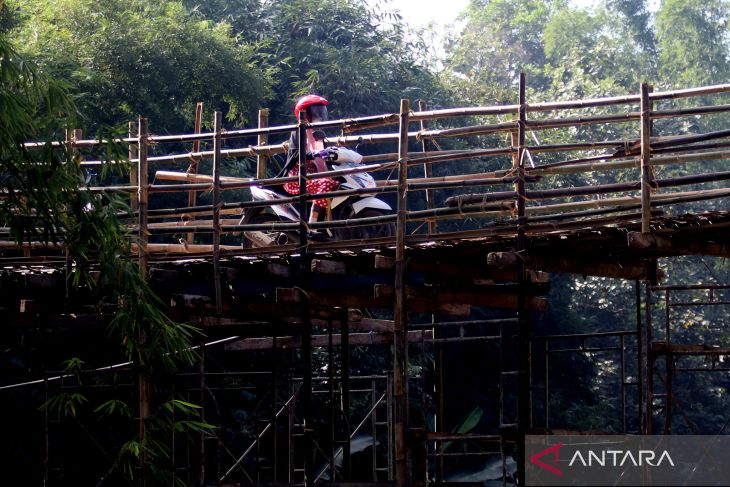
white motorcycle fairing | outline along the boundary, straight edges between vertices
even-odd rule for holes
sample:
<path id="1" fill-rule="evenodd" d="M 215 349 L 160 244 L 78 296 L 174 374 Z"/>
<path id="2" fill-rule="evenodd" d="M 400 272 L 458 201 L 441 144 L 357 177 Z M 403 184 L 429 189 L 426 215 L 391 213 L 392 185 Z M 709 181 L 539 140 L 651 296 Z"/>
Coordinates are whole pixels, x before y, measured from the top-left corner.
<path id="1" fill-rule="evenodd" d="M 355 216 L 365 209 L 368 208 L 382 209 L 383 210 L 392 211 L 392 208 L 385 202 L 375 197 L 369 196 L 361 199 L 352 203 L 353 211 Z"/>
<path id="2" fill-rule="evenodd" d="M 345 182 L 340 185 L 340 189 L 374 188 L 376 185 L 374 178 L 368 173 L 356 173 L 343 176 Z M 353 215 L 357 215 L 362 211 L 367 208 L 379 209 L 388 211 L 392 211 L 392 207 L 385 202 L 373 196 L 364 196 L 352 203 Z M 337 163 L 337 169 L 346 169 L 359 167 L 359 163 L 362 159 L 361 155 L 358 161 L 350 161 L 344 160 L 341 162 Z M 352 196 L 333 197 L 331 204 L 331 208 L 335 208 L 352 197 Z M 354 154 L 360 155 L 352 151 L 348 151 Z"/>
<path id="3" fill-rule="evenodd" d="M 251 186 L 250 189 L 253 200 L 264 201 L 274 201 L 283 198 L 283 196 L 271 190 L 255 186 Z M 293 211 L 293 205 L 290 203 L 283 203 L 279 205 L 272 204 L 271 208 L 275 213 L 283 218 L 294 221 L 299 221 L 299 216 L 298 212 Z"/>

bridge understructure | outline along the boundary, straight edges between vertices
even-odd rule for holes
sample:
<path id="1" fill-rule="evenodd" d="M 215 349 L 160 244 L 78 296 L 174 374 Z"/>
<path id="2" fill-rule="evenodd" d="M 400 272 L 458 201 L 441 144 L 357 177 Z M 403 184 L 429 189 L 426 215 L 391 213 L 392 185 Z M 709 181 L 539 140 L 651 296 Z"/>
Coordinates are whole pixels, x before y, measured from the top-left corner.
<path id="1" fill-rule="evenodd" d="M 663 285 L 658 261 L 687 255 L 730 256 L 730 212 L 725 210 L 730 171 L 707 171 L 708 161 L 727 162 L 730 130 L 688 134 L 667 132 L 681 125 L 661 122 L 728 112 L 730 107 L 715 101 L 730 92 L 730 84 L 654 94 L 645 83 L 639 95 L 569 102 L 526 103 L 524 76 L 516 105 L 438 110 L 414 109 L 404 99 L 398 113 L 314 124 L 314 128 L 342 131 L 331 144 L 372 144 L 361 171 L 383 175 L 369 192 L 393 203 L 391 215 L 314 223 L 313 229 L 394 224 L 395 234 L 371 239 L 308 241 L 305 222 L 242 223 L 242 214 L 263 204 L 241 199 L 239 189 L 316 177 L 337 177 L 337 171 L 284 178 L 266 177 L 287 144 L 268 145 L 268 137 L 297 130 L 301 141 L 310 124 L 268 127 L 266 110 L 261 112 L 258 129 L 224 130 L 216 112 L 214 132 L 171 136 L 152 135 L 144 118 L 126 140 L 133 165 L 129 184 L 100 184 L 87 190 L 128 192 L 133 213 L 121 217 L 139 237 L 134 246 L 140 265 L 173 320 L 201 327 L 196 368 L 179 373 L 170 387 L 200 408 L 200 418 L 219 427 L 171 444 L 171 466 L 188 485 L 486 485 L 521 485 L 524 477 L 524 435 L 573 432 L 553 409 L 551 364 L 565 354 L 612 354 L 613 374 L 619 382 L 617 433 L 672 433 L 672 409 L 680 393 L 671 387 L 678 372 L 726 371 L 722 364 L 730 349 L 673 338 L 683 326 L 673 321 L 672 309 L 685 306 L 727 307 L 728 284 Z M 63 330 L 58 348 L 83 349 L 101 344 L 114 310 L 100 310 L 68 285 L 69 263 L 58 246 L 37 242 L 19 244 L 3 240 L 2 307 L 16 336 L 32 330 Z M 570 274 L 628 281 L 634 286 L 634 320 L 618 331 L 547 334 L 540 329 L 541 317 L 550 310 L 551 275 Z M 120 363 L 69 376 L 51 373 L 36 381 L 1 386 L 0 394 L 32 388 L 40 399 L 81 390 L 102 398 L 123 397 L 138 401 L 140 422 L 155 400 L 153 391 L 139 392 L 133 363 Z M 66 485 L 74 475 L 68 466 L 74 459 L 63 443 L 79 422 L 41 414 L 43 442 L 40 454 L 45 485 Z M 540 145 L 538 133 L 549 132 L 590 135 L 593 128 L 610 126 L 620 139 Z M 90 168 L 115 161 L 93 160 L 101 141 L 85 140 L 76 132 L 68 136 L 79 163 Z M 466 411 L 456 387 L 476 387 L 486 403 L 458 422 L 453 417 Z M 256 177 L 223 175 L 223 160 L 256 159 Z M 187 207 L 156 206 L 155 194 L 187 194 Z M 257 247 L 240 238 L 247 232 L 268 232 L 272 245 Z M 699 99 L 712 104 L 678 108 L 666 104 Z M 711 357 L 710 365 L 681 364 L 686 357 Z M 304 209 L 312 195 L 302 194 L 290 199 Z M 100 454 L 100 480 L 112 465 Z M 458 358 L 461 353 L 483 357 L 474 364 Z M 84 429 L 102 451 L 109 446 Z M 398 133 L 373 132 L 397 124 Z M 456 125 L 431 130 L 431 122 Z M 185 171 L 166 170 L 183 162 Z M 175 144 L 171 152 L 163 152 L 163 144 Z"/>

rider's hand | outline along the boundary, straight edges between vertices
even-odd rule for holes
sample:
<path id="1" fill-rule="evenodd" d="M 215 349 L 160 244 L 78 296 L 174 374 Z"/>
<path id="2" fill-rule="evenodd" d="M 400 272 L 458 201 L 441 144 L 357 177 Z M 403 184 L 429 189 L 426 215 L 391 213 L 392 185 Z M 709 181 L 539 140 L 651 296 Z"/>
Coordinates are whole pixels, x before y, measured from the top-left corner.
<path id="1" fill-rule="evenodd" d="M 320 157 L 325 159 L 329 158 L 332 154 L 333 152 L 329 149 L 321 149 L 323 150 L 313 152 L 312 155 L 314 157 Z"/>

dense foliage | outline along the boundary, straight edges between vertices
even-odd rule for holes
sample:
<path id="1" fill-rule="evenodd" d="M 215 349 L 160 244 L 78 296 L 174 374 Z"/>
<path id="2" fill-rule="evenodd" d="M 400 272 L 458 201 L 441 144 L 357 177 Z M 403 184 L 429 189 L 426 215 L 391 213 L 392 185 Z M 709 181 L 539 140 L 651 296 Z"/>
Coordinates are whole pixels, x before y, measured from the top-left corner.
<path id="1" fill-rule="evenodd" d="M 0 171 L 7 191 L 0 206 L 0 220 L 19 244 L 39 241 L 47 245 L 62 245 L 69 263 L 68 279 L 72 293 L 91 293 L 97 299 L 97 312 L 102 313 L 106 307 L 115 310 L 107 330 L 117 350 L 117 356 L 134 363 L 136 372 L 151 381 L 157 381 L 177 372 L 180 363 L 191 363 L 194 357 L 191 347 L 193 327 L 172 322 L 133 261 L 129 259 L 133 239 L 117 217 L 118 213 L 129 210 L 123 200 L 111 194 L 98 195 L 89 191 L 87 175 L 78 163 L 77 156 L 63 141 L 66 135 L 58 129 L 71 125 L 78 115 L 64 84 L 48 78 L 23 59 L 5 39 L 0 38 L 0 97 L 2 132 L 0 139 Z M 146 420 L 148 434 L 143 437 L 132 435 L 126 437 L 112 465 L 130 479 L 171 479 L 170 472 L 154 468 L 169 457 L 169 452 L 161 448 L 174 430 L 185 432 L 209 427 L 199 421 L 170 419 L 172 410 L 195 414 L 194 407 L 155 387 L 160 396 L 160 409 Z M 80 416 L 88 399 L 83 393 L 64 392 L 47 400 L 43 408 L 58 418 Z M 23 345 L 5 337 L 2 370 L 17 380 L 18 370 L 33 365 L 24 361 Z M 125 402 L 113 400 L 90 406 L 103 416 L 115 411 L 135 425 L 134 416 Z M 73 374 L 84 368 L 84 360 L 74 357 L 65 362 L 66 370 Z M 3 455 L 11 461 L 22 457 L 27 451 L 10 446 L 10 452 L 3 448 Z M 23 142 L 48 137 L 43 147 L 34 150 L 24 147 Z M 111 144 L 106 151 L 107 160 L 119 160 L 121 148 Z M 141 456 L 151 459 L 141 470 L 137 468 Z M 46 346 L 54 347 L 52 338 Z"/>

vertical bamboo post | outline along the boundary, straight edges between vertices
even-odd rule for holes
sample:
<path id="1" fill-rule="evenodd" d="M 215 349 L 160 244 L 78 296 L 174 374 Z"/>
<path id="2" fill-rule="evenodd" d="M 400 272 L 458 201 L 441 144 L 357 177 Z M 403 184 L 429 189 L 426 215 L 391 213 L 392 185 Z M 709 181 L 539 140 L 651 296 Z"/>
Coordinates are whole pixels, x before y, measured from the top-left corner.
<path id="1" fill-rule="evenodd" d="M 74 146 L 74 142 L 82 138 L 82 131 L 79 129 L 74 129 L 72 130 L 66 129 L 65 137 L 66 147 L 66 154 L 70 163 L 76 163 L 76 157 L 78 153 Z M 69 305 L 68 301 L 71 297 L 71 276 L 73 264 L 68 249 L 65 251 L 66 255 L 65 272 L 66 276 L 65 283 L 65 298 Z M 30 247 L 28 248 L 26 257 L 30 256 Z"/>
<path id="2" fill-rule="evenodd" d="M 651 103 L 649 97 L 652 88 L 646 83 L 641 83 L 640 87 L 641 137 L 641 191 L 642 213 L 642 233 L 646 234 L 651 232 L 651 216 L 650 185 L 652 181 L 651 171 L 651 148 L 650 144 L 651 132 Z"/>
<path id="3" fill-rule="evenodd" d="M 148 234 L 147 227 L 148 217 L 147 212 L 149 191 L 147 154 L 148 156 L 148 122 L 146 118 L 139 117 L 138 126 L 138 155 L 137 188 L 138 208 L 139 212 L 138 219 L 139 231 L 138 235 L 139 241 L 138 253 L 139 271 L 146 280 L 147 274 L 147 270 L 148 256 L 147 252 Z"/>
<path id="4" fill-rule="evenodd" d="M 436 409 L 434 425 L 436 431 L 444 431 L 441 424 L 443 412 L 442 384 L 442 369 L 443 351 L 441 343 L 433 342 L 434 362 L 435 375 L 436 379 L 434 385 L 434 394 L 436 405 Z M 428 210 L 433 209 L 434 205 L 434 189 L 426 189 L 426 206 Z M 428 220 L 428 231 L 429 235 L 435 234 L 438 230 L 438 222 L 435 220 Z M 441 482 L 442 466 L 441 457 L 438 457 L 436 472 L 436 480 Z M 431 164 L 423 163 L 424 177 L 428 178 L 432 177 L 432 168 Z M 432 329 L 432 339 L 437 340 L 440 336 L 440 328 L 435 326 Z M 428 152 L 428 142 L 426 138 L 421 141 L 421 148 L 423 153 Z M 428 131 L 428 122 L 425 120 L 420 120 L 420 127 L 421 131 Z M 425 100 L 418 100 L 419 111 L 425 111 L 427 107 Z M 422 425 L 425 427 L 427 423 L 427 419 L 424 408 L 423 410 Z M 425 404 L 425 387 L 422 388 L 422 403 Z M 433 443 L 434 453 L 438 451 L 438 443 Z M 422 334 L 422 354 L 426 352 Z M 435 315 L 431 314 L 431 320 L 433 324 L 436 320 Z M 426 370 L 424 366 L 423 374 Z M 425 377 L 423 384 L 425 385 Z"/>
<path id="5" fill-rule="evenodd" d="M 644 392 L 643 388 L 644 378 L 644 359 L 643 342 L 642 329 L 641 306 L 641 281 L 635 280 L 635 303 L 636 323 L 637 345 L 637 378 L 638 400 L 639 422 L 639 434 L 643 434 L 645 417 L 644 414 Z"/>
<path id="6" fill-rule="evenodd" d="M 194 132 L 197 134 L 201 133 L 202 129 L 202 122 L 203 102 L 198 102 L 196 105 L 195 119 L 194 124 Z M 187 172 L 190 174 L 196 174 L 198 170 L 198 159 L 193 156 Z M 188 206 L 193 208 L 196 204 L 197 192 L 193 190 L 188 192 Z M 200 141 L 198 140 L 193 142 L 192 152 L 195 153 L 199 152 L 200 148 Z M 186 238 L 187 242 L 191 244 L 194 243 L 194 232 L 192 232 L 187 234 Z"/>
<path id="7" fill-rule="evenodd" d="M 403 487 L 409 485 L 410 472 L 408 470 L 408 446 L 406 437 L 408 420 L 408 369 L 407 316 L 405 288 L 405 242 L 407 203 L 407 196 L 406 187 L 408 163 L 408 138 L 410 103 L 408 99 L 401 99 L 400 112 L 398 154 L 398 185 L 396 243 L 395 276 L 394 342 L 393 362 L 395 412 L 395 436 L 396 486 Z"/>
<path id="8" fill-rule="evenodd" d="M 434 203 L 434 189 L 426 189 L 426 206 L 428 210 L 433 209 Z M 424 177 L 428 178 L 432 177 L 432 168 L 431 164 L 423 163 Z M 429 220 L 428 223 L 428 234 L 434 234 L 437 230 L 437 221 Z M 422 153 L 428 152 L 428 140 L 424 138 L 421 142 Z M 419 107 L 419 111 L 425 111 L 427 108 L 426 103 L 423 99 L 418 101 Z M 421 131 L 426 131 L 428 128 L 428 122 L 425 120 L 420 120 L 420 127 Z"/>
<path id="9" fill-rule="evenodd" d="M 312 441 L 311 431 L 312 367 L 311 320 L 309 299 L 306 291 L 309 287 L 309 274 L 310 270 L 307 252 L 307 202 L 306 198 L 307 190 L 306 179 L 307 171 L 306 148 L 307 126 L 305 110 L 302 110 L 299 115 L 298 126 L 299 202 L 300 265 L 299 274 L 299 288 L 305 292 L 300 292 L 300 310 L 303 329 L 302 336 L 302 347 L 301 351 L 303 372 L 301 410 L 301 419 L 303 427 L 303 441 L 305 484 L 309 485 L 314 481 L 312 457 L 308 454 L 311 450 Z"/>
<path id="10" fill-rule="evenodd" d="M 221 190 L 220 173 L 221 169 L 222 117 L 222 112 L 216 111 L 214 115 L 214 133 L 213 156 L 213 199 L 212 203 L 213 221 L 213 265 L 216 307 L 216 311 L 218 315 L 222 315 L 222 299 L 220 275 L 220 250 L 221 228 L 220 221 L 221 199 Z"/>
<path id="11" fill-rule="evenodd" d="M 136 186 L 138 182 L 138 167 L 134 163 L 130 163 L 130 172 L 129 174 L 130 186 Z M 128 158 L 130 162 L 138 157 L 138 144 L 130 143 L 128 146 Z M 133 212 L 138 210 L 138 193 L 134 192 L 130 194 L 130 207 Z M 137 127 L 134 121 L 128 121 L 128 135 L 131 140 L 137 133 Z"/>
<path id="12" fill-rule="evenodd" d="M 340 327 L 341 339 L 341 406 L 344 422 L 342 475 L 345 482 L 351 481 L 351 471 L 350 418 L 350 370 L 349 337 L 349 316 L 347 308 L 343 308 L 341 312 L 341 323 Z"/>
<path id="13" fill-rule="evenodd" d="M 257 167 L 256 178 L 261 179 L 266 178 L 266 166 L 268 158 L 266 155 L 261 154 L 257 154 Z M 258 128 L 260 129 L 268 127 L 270 109 L 261 109 L 258 113 Z M 264 133 L 260 133 L 258 136 L 257 145 L 262 146 L 268 142 L 268 136 Z"/>
<path id="14" fill-rule="evenodd" d="M 337 436 L 336 427 L 335 389 L 334 380 L 335 380 L 334 373 L 335 366 L 333 336 L 333 328 L 332 317 L 328 321 L 328 347 L 327 351 L 328 355 L 328 381 L 329 391 L 328 389 L 330 412 L 330 440 L 329 459 L 330 479 L 334 482 L 337 477 L 337 471 L 335 461 Z"/>
<path id="15" fill-rule="evenodd" d="M 43 487 L 48 486 L 50 481 L 49 475 L 50 463 L 50 439 L 49 416 L 49 407 L 43 407 L 44 415 L 44 449 L 43 472 Z M 44 404 L 48 404 L 49 397 L 48 382 L 48 378 L 46 375 L 43 382 L 44 384 Z"/>
<path id="16" fill-rule="evenodd" d="M 394 395 L 393 378 L 388 374 L 386 381 L 386 408 L 387 438 L 387 455 L 388 481 L 393 481 L 395 468 L 394 461 L 395 440 L 394 415 L 394 402 L 393 393 Z"/>
<path id="17" fill-rule="evenodd" d="M 303 252 L 306 248 L 307 244 L 307 223 L 305 218 L 307 218 L 306 183 L 306 178 L 307 174 L 306 167 L 306 130 L 307 126 L 305 110 L 301 110 L 299 114 L 297 133 L 298 164 L 299 168 L 298 175 L 299 195 L 298 208 L 300 215 L 299 221 L 300 245 Z M 304 266 L 304 259 L 302 259 L 300 265 L 305 273 L 309 271 Z"/>
<path id="18" fill-rule="evenodd" d="M 371 406 L 372 410 L 370 427 L 372 440 L 371 455 L 372 479 L 373 483 L 378 481 L 377 462 L 377 410 L 376 406 L 377 402 L 376 385 L 374 377 L 371 381 Z"/>
<path id="19" fill-rule="evenodd" d="M 206 421 L 205 412 L 205 392 L 206 388 L 205 371 L 205 346 L 204 344 L 200 347 L 199 370 L 199 386 L 200 390 L 199 395 L 200 419 L 201 423 Z M 198 485 L 204 486 L 206 477 L 205 473 L 206 457 L 205 439 L 206 433 L 202 430 L 199 436 L 200 445 L 199 446 L 199 453 L 200 457 L 199 462 L 199 474 Z"/>
<path id="20" fill-rule="evenodd" d="M 670 322 L 671 316 L 671 295 L 670 290 L 665 290 L 665 341 L 666 353 L 664 357 L 665 361 L 665 418 L 663 435 L 671 435 L 672 398 L 673 362 L 673 357 L 671 349 L 671 326 Z"/>
<path id="21" fill-rule="evenodd" d="M 625 358 L 625 335 L 620 335 L 619 339 L 620 353 L 620 381 L 621 379 L 620 394 L 621 414 L 622 428 L 621 432 L 627 434 L 626 400 L 626 381 Z"/>
<path id="22" fill-rule="evenodd" d="M 272 458 L 273 476 L 272 480 L 275 484 L 277 480 L 278 461 L 277 442 L 278 430 L 277 426 L 278 390 L 278 372 L 277 349 L 277 337 L 275 333 L 272 337 L 272 368 L 272 379 L 271 383 L 272 391 L 272 408 L 271 413 L 272 435 Z"/>
<path id="23" fill-rule="evenodd" d="M 651 347 L 652 341 L 652 329 L 653 325 L 652 314 L 652 295 L 650 283 L 646 281 L 645 286 L 645 303 L 646 341 L 646 373 L 645 378 L 646 386 L 645 417 L 644 430 L 642 434 L 647 435 L 653 435 L 653 379 L 654 355 Z"/>
<path id="24" fill-rule="evenodd" d="M 517 336 L 518 348 L 518 378 L 517 431 L 518 473 L 520 480 L 525 478 L 525 464 L 524 437 L 530 426 L 531 413 L 530 396 L 530 335 L 528 309 L 526 305 L 526 285 L 524 259 L 518 259 L 517 264 L 518 291 L 517 302 L 518 324 Z M 525 208 L 526 204 L 525 191 L 525 174 L 524 159 L 525 155 L 526 109 L 526 79 L 524 71 L 519 77 L 519 115 L 517 139 L 517 155 L 518 159 L 517 172 L 517 216 L 518 220 L 517 237 L 517 252 L 523 257 L 526 249 L 526 240 L 525 229 L 527 222 Z"/>
<path id="25" fill-rule="evenodd" d="M 148 275 L 148 261 L 149 257 L 147 252 L 148 234 L 147 226 L 148 220 L 147 210 L 149 193 L 147 156 L 148 152 L 148 122 L 146 118 L 140 117 L 138 123 L 138 194 L 138 262 L 140 275 L 146 280 Z M 139 363 L 138 381 L 139 385 L 139 434 L 140 442 L 144 445 L 146 438 L 146 422 L 151 414 L 151 386 L 147 377 L 146 364 Z M 144 347 L 147 337 L 143 327 L 138 338 L 140 347 Z M 143 468 L 147 462 L 143 448 L 140 457 L 140 464 Z"/>

